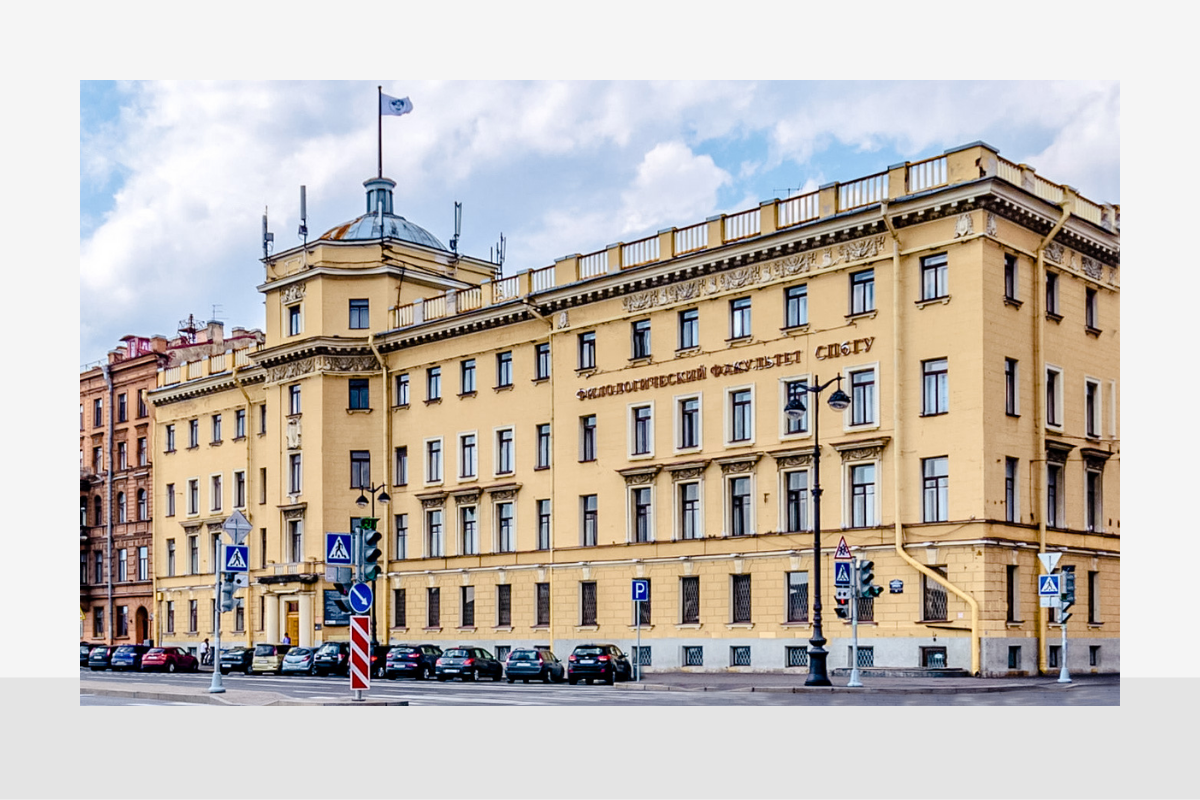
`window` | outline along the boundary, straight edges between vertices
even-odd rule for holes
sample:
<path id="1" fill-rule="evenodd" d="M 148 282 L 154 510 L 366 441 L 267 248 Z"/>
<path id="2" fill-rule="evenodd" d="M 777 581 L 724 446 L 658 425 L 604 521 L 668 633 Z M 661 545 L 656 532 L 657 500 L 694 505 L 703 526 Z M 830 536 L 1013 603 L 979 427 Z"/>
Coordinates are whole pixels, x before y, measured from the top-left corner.
<path id="1" fill-rule="evenodd" d="M 651 580 L 645 579 L 647 587 L 647 595 L 645 600 L 637 601 L 633 601 L 634 609 L 633 617 L 631 624 L 635 625 L 648 626 L 652 625 L 651 600 L 652 594 L 651 589 Z M 643 660 L 643 665 L 649 665 L 648 660 Z M 645 651 L 649 648 L 641 648 Z"/>
<path id="2" fill-rule="evenodd" d="M 578 335 L 578 369 L 593 369 L 596 365 L 596 345 L 595 332 L 586 332 Z"/>
<path id="3" fill-rule="evenodd" d="M 117 607 L 116 624 L 116 637 L 128 637 L 128 606 L 123 605 Z"/>
<path id="4" fill-rule="evenodd" d="M 679 504 L 678 508 L 679 518 L 678 537 L 682 539 L 697 539 L 702 537 L 702 532 L 700 520 L 700 486 L 698 482 L 679 483 L 677 488 Z"/>
<path id="5" fill-rule="evenodd" d="M 598 523 L 598 501 L 596 494 L 580 496 L 581 516 L 581 545 L 586 546 L 593 546 L 597 545 Z"/>
<path id="6" fill-rule="evenodd" d="M 1104 532 L 1102 503 L 1102 472 L 1098 469 L 1089 466 L 1085 471 L 1085 527 L 1090 532 Z"/>
<path id="7" fill-rule="evenodd" d="M 444 555 L 443 526 L 443 509 L 432 509 L 426 512 L 426 555 L 430 557 L 440 557 Z"/>
<path id="8" fill-rule="evenodd" d="M 148 416 L 148 408 L 146 400 L 146 389 L 139 389 L 137 392 L 138 410 L 137 415 L 139 418 Z"/>
<path id="9" fill-rule="evenodd" d="M 1089 645 L 1089 666 L 1094 667 L 1098 667 L 1100 664 L 1101 645 Z"/>
<path id="10" fill-rule="evenodd" d="M 222 414 L 216 414 L 212 416 L 212 443 L 220 443 L 222 440 Z"/>
<path id="11" fill-rule="evenodd" d="M 408 406 L 410 403 L 410 383 L 409 374 L 405 373 L 396 376 L 395 383 L 396 406 Z"/>
<path id="12" fill-rule="evenodd" d="M 856 528 L 876 526 L 876 464 L 857 464 L 850 467 L 851 500 L 851 527 Z"/>
<path id="13" fill-rule="evenodd" d="M 783 415 L 784 435 L 794 435 L 807 433 L 809 429 L 809 413 L 808 408 L 811 402 L 806 399 L 808 394 L 807 389 L 808 383 L 806 378 L 797 380 L 787 380 L 783 382 L 783 396 L 782 401 L 785 408 L 793 400 L 798 400 L 805 406 L 797 419 L 792 419 L 787 414 Z"/>
<path id="14" fill-rule="evenodd" d="M 127 457 L 127 446 L 126 442 L 118 442 L 117 447 L 117 470 L 124 470 L 128 468 Z"/>
<path id="15" fill-rule="evenodd" d="M 1100 602 L 1099 591 L 1100 573 L 1097 571 L 1088 571 L 1087 576 L 1088 608 L 1088 620 L 1089 624 L 1100 624 Z"/>
<path id="16" fill-rule="evenodd" d="M 1012 457 L 1005 457 L 1005 506 L 1006 522 L 1020 522 L 1019 499 L 1019 459 Z"/>
<path id="17" fill-rule="evenodd" d="M 922 573 L 921 581 L 922 589 L 922 620 L 947 620 L 947 592 L 944 585 Z M 945 567 L 932 565 L 931 569 L 937 574 L 944 577 L 946 573 Z"/>
<path id="18" fill-rule="evenodd" d="M 235 438 L 240 439 L 246 436 L 246 409 L 237 409 L 235 412 Z"/>
<path id="19" fill-rule="evenodd" d="M 854 273 L 849 276 L 850 284 L 850 314 L 853 315 L 871 312 L 875 310 L 874 272 L 872 268 Z"/>
<path id="20" fill-rule="evenodd" d="M 1047 463 L 1047 507 L 1046 512 L 1047 526 L 1056 528 L 1065 526 L 1063 515 L 1062 476 L 1063 465 L 1054 463 Z"/>
<path id="21" fill-rule="evenodd" d="M 497 545 L 497 552 L 515 552 L 514 507 L 513 502 L 503 502 L 496 505 Z"/>
<path id="22" fill-rule="evenodd" d="M 102 584 L 105 582 L 104 577 L 104 564 L 103 553 L 100 551 L 95 551 L 93 561 L 95 580 L 95 584 Z"/>
<path id="23" fill-rule="evenodd" d="M 1085 291 L 1085 325 L 1088 330 L 1098 332 L 1098 294 L 1096 289 L 1088 287 Z"/>
<path id="24" fill-rule="evenodd" d="M 751 623 L 752 619 L 751 586 L 751 575 L 731 575 L 731 623 Z"/>
<path id="25" fill-rule="evenodd" d="M 459 448 L 460 478 L 468 479 L 477 477 L 477 447 L 475 434 L 464 434 L 459 436 Z"/>
<path id="26" fill-rule="evenodd" d="M 198 447 L 199 425 L 198 420 L 189 420 L 189 448 L 194 448 Z"/>
<path id="27" fill-rule="evenodd" d="M 299 335 L 302 331 L 301 306 L 298 304 L 287 307 L 287 328 L 289 336 Z"/>
<path id="28" fill-rule="evenodd" d="M 126 509 L 125 494 L 122 492 L 117 494 L 116 498 L 117 520 L 118 523 L 123 523 L 127 521 L 126 516 Z"/>
<path id="29" fill-rule="evenodd" d="M 859 597 L 854 601 L 857 603 L 856 614 L 859 622 L 873 622 L 874 618 L 873 614 L 875 597 Z M 863 649 L 860 645 L 860 654 Z"/>
<path id="30" fill-rule="evenodd" d="M 200 573 L 199 562 L 199 538 L 196 534 L 188 537 L 189 555 L 189 574 L 196 575 Z"/>
<path id="31" fill-rule="evenodd" d="M 698 309 L 692 308 L 678 312 L 678 349 L 682 351 L 699 347 L 698 328 Z"/>
<path id="32" fill-rule="evenodd" d="M 408 461 L 407 446 L 400 446 L 395 448 L 395 485 L 406 485 L 408 482 Z"/>
<path id="33" fill-rule="evenodd" d="M 349 387 L 349 409 L 370 409 L 369 379 L 351 379 L 348 381 Z"/>
<path id="34" fill-rule="evenodd" d="M 426 442 L 426 474 L 425 479 L 427 483 L 436 483 L 443 481 L 442 458 L 442 439 L 434 439 Z"/>
<path id="35" fill-rule="evenodd" d="M 580 583 L 580 625 L 587 626 L 593 626 L 597 624 L 597 594 L 596 590 L 597 586 L 595 582 L 586 581 Z"/>
<path id="36" fill-rule="evenodd" d="M 166 601 L 166 633 L 175 633 L 175 605 L 174 601 Z"/>
<path id="37" fill-rule="evenodd" d="M 237 471 L 233 473 L 234 481 L 234 507 L 238 509 L 244 508 L 246 504 L 246 484 L 244 471 Z"/>
<path id="38" fill-rule="evenodd" d="M 700 396 L 678 399 L 678 449 L 684 449 L 697 448 L 701 446 Z"/>
<path id="39" fill-rule="evenodd" d="M 789 287 L 785 290 L 784 299 L 785 306 L 784 308 L 785 328 L 793 328 L 808 325 L 807 284 Z"/>
<path id="40" fill-rule="evenodd" d="M 165 426 L 165 448 L 164 452 L 170 453 L 175 451 L 175 427 L 172 423 Z"/>
<path id="41" fill-rule="evenodd" d="M 509 387 L 513 386 L 513 376 L 512 351 L 506 351 L 497 354 L 496 359 L 496 385 L 498 388 Z"/>
<path id="42" fill-rule="evenodd" d="M 851 402 L 850 410 L 851 414 L 851 425 L 864 425 L 875 424 L 877 420 L 876 411 L 877 395 L 875 369 L 869 369 L 848 371 L 849 375 Z"/>
<path id="43" fill-rule="evenodd" d="M 441 399 L 441 374 L 440 367 L 431 367 L 426 370 L 427 384 L 427 401 L 432 401 Z"/>
<path id="44" fill-rule="evenodd" d="M 290 520 L 287 525 L 288 533 L 289 557 L 289 561 L 295 563 L 303 561 L 303 520 Z"/>
<path id="45" fill-rule="evenodd" d="M 103 463 L 102 448 L 97 446 L 98 447 L 93 447 L 92 454 L 92 464 L 93 472 L 100 473 L 103 468 Z"/>
<path id="46" fill-rule="evenodd" d="M 730 415 L 729 422 L 730 442 L 752 442 L 754 433 L 753 420 L 752 390 L 748 388 L 729 391 L 729 403 Z"/>
<path id="47" fill-rule="evenodd" d="M 260 406 L 260 415 L 259 435 L 265 435 L 267 428 L 267 408 L 265 403 Z"/>
<path id="48" fill-rule="evenodd" d="M 214 475 L 210 477 L 210 511 L 221 511 L 223 507 L 223 480 L 221 475 Z"/>
<path id="49" fill-rule="evenodd" d="M 948 361 L 944 358 L 922 361 L 923 385 L 923 409 L 922 414 L 926 416 L 946 413 L 948 409 L 948 390 L 947 381 Z"/>
<path id="50" fill-rule="evenodd" d="M 267 500 L 267 467 L 261 467 L 259 471 L 260 475 L 260 480 L 259 485 L 260 489 L 259 494 L 259 504 L 265 504 Z"/>
<path id="51" fill-rule="evenodd" d="M 748 646 L 730 646 L 730 666 L 751 666 L 751 648 Z"/>
<path id="52" fill-rule="evenodd" d="M 750 337 L 752 333 L 751 320 L 751 298 L 747 297 L 732 299 L 729 304 L 730 312 L 730 340 L 736 340 Z"/>
<path id="53" fill-rule="evenodd" d="M 534 380 L 544 380 L 549 378 L 551 369 L 550 352 L 550 346 L 548 342 L 535 345 L 535 369 Z"/>
<path id="54" fill-rule="evenodd" d="M 787 646 L 785 649 L 785 667 L 808 667 L 809 663 L 807 646 Z"/>
<path id="55" fill-rule="evenodd" d="M 542 550 L 550 549 L 551 539 L 551 501 L 548 499 L 540 499 L 536 501 L 537 511 L 537 549 Z"/>
<path id="56" fill-rule="evenodd" d="M 1060 667 L 1060 663 L 1061 645 L 1049 645 L 1048 650 L 1048 667 L 1056 669 Z"/>
<path id="57" fill-rule="evenodd" d="M 787 622 L 807 622 L 809 617 L 808 612 L 809 583 L 807 572 L 790 572 L 786 574 L 788 579 L 787 590 Z"/>
<path id="58" fill-rule="evenodd" d="M 1005 358 L 1005 392 L 1006 414 L 1010 416 L 1019 416 L 1019 367 L 1017 359 Z"/>
<path id="59" fill-rule="evenodd" d="M 393 626 L 399 628 L 407 628 L 406 589 L 393 589 Z"/>
<path id="60" fill-rule="evenodd" d="M 103 400 L 99 398 L 93 400 L 93 427 L 100 427 L 103 423 Z"/>
<path id="61" fill-rule="evenodd" d="M 497 608 L 496 623 L 497 627 L 511 627 L 512 623 L 511 618 L 511 584 L 499 584 L 496 586 L 497 596 Z"/>
<path id="62" fill-rule="evenodd" d="M 680 607 L 681 611 L 680 618 L 680 624 L 700 624 L 700 576 L 685 576 L 680 578 L 680 594 L 681 598 Z"/>
<path id="63" fill-rule="evenodd" d="M 199 514 L 199 496 L 198 479 L 189 479 L 188 484 L 188 496 L 187 513 L 191 515 Z"/>
<path id="64" fill-rule="evenodd" d="M 550 467 L 551 449 L 551 436 L 549 423 L 541 424 L 536 427 L 536 456 L 535 469 L 544 469 Z"/>
<path id="65" fill-rule="evenodd" d="M 168 539 L 166 542 L 167 546 L 166 557 L 166 573 L 168 577 L 173 577 L 176 573 L 175 559 L 176 553 L 175 539 Z"/>
<path id="66" fill-rule="evenodd" d="M 1059 305 L 1058 276 L 1055 272 L 1046 271 L 1046 310 L 1047 314 L 1053 316 L 1058 316 L 1059 312 Z"/>
<path id="67" fill-rule="evenodd" d="M 474 359 L 467 359 L 460 362 L 460 395 L 473 395 L 476 391 L 476 363 Z"/>
<path id="68" fill-rule="evenodd" d="M 93 630 L 94 636 L 99 637 L 104 635 L 104 608 L 101 606 L 97 606 L 93 608 Z"/>
<path id="69" fill-rule="evenodd" d="M 936 457 L 922 459 L 923 491 L 923 522 L 940 522 L 948 520 L 948 457 Z"/>
<path id="70" fill-rule="evenodd" d="M 1061 428 L 1063 423 L 1062 402 L 1062 372 L 1059 368 L 1047 366 L 1046 371 L 1046 425 Z"/>
<path id="71" fill-rule="evenodd" d="M 729 505 L 728 530 L 730 536 L 742 536 L 752 533 L 751 514 L 751 499 L 750 478 L 745 476 L 729 478 L 728 485 Z"/>
<path id="72" fill-rule="evenodd" d="M 652 532 L 651 505 L 651 489 L 647 487 L 634 487 L 630 493 L 631 517 L 631 525 L 632 541 L 639 543 L 649 542 L 653 539 Z"/>
<path id="73" fill-rule="evenodd" d="M 1009 300 L 1017 300 L 1018 296 L 1017 292 L 1018 288 L 1018 263 L 1015 255 L 1005 254 L 1004 279 L 1004 288 L 1005 298 Z"/>
<path id="74" fill-rule="evenodd" d="M 462 586 L 460 589 L 460 627 L 474 627 L 475 623 L 475 594 L 473 586 Z"/>
<path id="75" fill-rule="evenodd" d="M 265 568 L 267 564 L 267 532 L 266 528 L 260 528 L 259 559 L 260 568 Z"/>
<path id="76" fill-rule="evenodd" d="M 144 581 L 149 579 L 149 565 L 148 546 L 139 546 L 138 552 L 137 580 Z"/>
<path id="77" fill-rule="evenodd" d="M 118 549 L 117 562 L 117 582 L 124 582 L 128 580 L 127 572 L 128 560 L 128 552 L 125 548 Z"/>
<path id="78" fill-rule="evenodd" d="M 535 625 L 539 627 L 547 627 L 550 623 L 550 583 L 536 583 L 536 594 Z"/>
<path id="79" fill-rule="evenodd" d="M 440 588 L 436 587 L 427 587 L 427 628 L 440 628 Z"/>
<path id="80" fill-rule="evenodd" d="M 117 422 L 122 423 L 127 421 L 127 397 L 126 393 L 121 393 L 117 399 Z"/>
<path id="81" fill-rule="evenodd" d="M 396 539 L 393 558 L 400 560 L 408 558 L 407 553 L 408 527 L 408 514 L 396 514 L 394 517 L 394 527 Z"/>
<path id="82" fill-rule="evenodd" d="M 301 388 L 299 384 L 293 384 L 288 387 L 289 409 L 289 415 L 297 415 L 301 413 Z"/>
<path id="83" fill-rule="evenodd" d="M 289 457 L 289 494 L 295 495 L 300 494 L 302 486 L 302 475 L 301 454 L 291 454 Z"/>
<path id="84" fill-rule="evenodd" d="M 1085 429 L 1087 438 L 1099 439 L 1101 430 L 1101 413 L 1100 382 L 1088 379 L 1085 382 Z"/>
<path id="85" fill-rule="evenodd" d="M 631 325 L 631 359 L 645 359 L 651 357 L 651 336 L 650 319 L 634 321 Z"/>
<path id="86" fill-rule="evenodd" d="M 948 297 L 947 286 L 948 259 L 945 253 L 921 258 L 921 271 L 922 287 L 921 300 L 928 300 Z"/>
<path id="87" fill-rule="evenodd" d="M 365 299 L 351 299 L 349 302 L 349 329 L 369 329 L 369 300 Z"/>
<path id="88" fill-rule="evenodd" d="M 245 630 L 245 602 L 243 598 L 234 598 L 235 607 L 234 608 L 234 630 L 240 632 Z"/>
<path id="89" fill-rule="evenodd" d="M 785 494 L 785 520 L 787 532 L 799 532 L 811 530 L 809 519 L 809 476 L 807 470 L 784 472 Z"/>
<path id="90" fill-rule="evenodd" d="M 596 415 L 587 415 L 580 418 L 580 462 L 595 461 L 597 456 Z"/>
<path id="91" fill-rule="evenodd" d="M 350 451 L 350 489 L 366 489 L 371 488 L 370 467 L 370 451 Z"/>
<path id="92" fill-rule="evenodd" d="M 1006 616 L 1006 622 L 1020 622 L 1019 609 L 1020 590 L 1019 573 L 1019 567 L 1015 565 L 1006 565 L 1006 603 L 1007 607 Z"/>
<path id="93" fill-rule="evenodd" d="M 510 427 L 496 431 L 496 445 L 497 449 L 496 474 L 500 475 L 514 473 L 515 466 L 514 443 L 514 431 Z"/>
<path id="94" fill-rule="evenodd" d="M 652 453 L 652 406 L 647 405 L 631 407 L 631 455 L 648 455 Z"/>
<path id="95" fill-rule="evenodd" d="M 147 493 L 145 489 L 138 489 L 136 494 L 137 512 L 137 521 L 145 521 L 149 519 L 148 508 Z"/>

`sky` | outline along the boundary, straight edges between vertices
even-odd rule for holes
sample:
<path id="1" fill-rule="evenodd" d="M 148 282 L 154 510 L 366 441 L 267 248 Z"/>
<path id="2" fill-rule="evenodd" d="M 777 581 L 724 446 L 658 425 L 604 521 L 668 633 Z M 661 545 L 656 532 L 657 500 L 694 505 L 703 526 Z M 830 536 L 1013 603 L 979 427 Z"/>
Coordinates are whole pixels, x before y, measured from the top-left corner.
<path id="1" fill-rule="evenodd" d="M 412 101 L 412 113 L 382 119 L 383 173 L 396 181 L 396 212 L 448 243 L 454 232 L 454 202 L 463 203 L 461 252 L 486 259 L 505 236 L 505 274 L 550 265 L 565 254 L 594 252 L 616 241 L 630 241 L 838 181 L 848 181 L 982 139 L 1015 163 L 1028 163 L 1050 181 L 1069 184 L 1092 201 L 1120 203 L 1120 83 L 1116 81 L 179 81 L 84 81 L 79 82 L 80 366 L 102 359 L 126 334 L 173 336 L 188 315 L 249 328 L 263 328 L 261 219 L 266 210 L 277 252 L 299 245 L 299 186 L 306 185 L 309 240 L 365 211 L 364 181 L 378 172 L 377 89 Z"/>

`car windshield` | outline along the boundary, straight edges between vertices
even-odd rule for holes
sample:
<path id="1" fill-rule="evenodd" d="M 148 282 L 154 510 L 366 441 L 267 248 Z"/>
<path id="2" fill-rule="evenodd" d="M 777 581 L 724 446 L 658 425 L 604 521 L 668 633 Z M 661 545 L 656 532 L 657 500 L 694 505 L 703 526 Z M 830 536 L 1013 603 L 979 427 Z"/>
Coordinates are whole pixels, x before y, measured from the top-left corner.
<path id="1" fill-rule="evenodd" d="M 288 656 L 307 657 L 313 653 L 313 650 L 306 648 L 299 647 L 289 651 Z"/>
<path id="2" fill-rule="evenodd" d="M 165 652 L 163 648 L 152 648 L 147 654 L 150 655 L 162 654 Z"/>
<path id="3" fill-rule="evenodd" d="M 450 658 L 465 658 L 470 656 L 469 652 L 464 649 L 452 649 L 445 652 L 443 656 Z"/>
<path id="4" fill-rule="evenodd" d="M 390 652 L 395 655 L 405 655 L 415 653 L 418 651 L 414 648 L 410 647 L 394 647 Z"/>
<path id="5" fill-rule="evenodd" d="M 508 660 L 515 661 L 534 661 L 538 660 L 538 656 L 536 652 L 531 650 L 520 650 L 512 652 Z"/>
<path id="6" fill-rule="evenodd" d="M 114 654 L 132 654 L 136 652 L 135 647 L 127 645 L 118 647 Z"/>
<path id="7" fill-rule="evenodd" d="M 318 650 L 318 654 L 337 654 L 339 647 L 337 643 L 327 643 Z"/>
<path id="8" fill-rule="evenodd" d="M 594 656 L 603 654 L 605 652 L 603 648 L 599 647 L 578 647 L 575 651 L 576 655 L 583 655 Z"/>
<path id="9" fill-rule="evenodd" d="M 254 656 L 270 656 L 275 655 L 275 645 L 259 645 L 255 647 Z"/>

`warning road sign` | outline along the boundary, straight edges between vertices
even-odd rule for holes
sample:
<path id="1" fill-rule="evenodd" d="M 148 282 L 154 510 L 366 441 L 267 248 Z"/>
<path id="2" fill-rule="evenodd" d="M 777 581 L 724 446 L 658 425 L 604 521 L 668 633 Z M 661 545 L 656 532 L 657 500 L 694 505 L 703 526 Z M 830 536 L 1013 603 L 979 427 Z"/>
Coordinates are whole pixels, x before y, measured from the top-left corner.
<path id="1" fill-rule="evenodd" d="M 369 631 L 370 616 L 350 616 L 350 627 L 351 639 L 349 676 L 351 690 L 365 690 L 370 688 Z"/>
<path id="2" fill-rule="evenodd" d="M 834 555 L 834 559 L 840 559 L 849 560 L 853 558 L 850 552 L 844 536 L 840 540 Z"/>

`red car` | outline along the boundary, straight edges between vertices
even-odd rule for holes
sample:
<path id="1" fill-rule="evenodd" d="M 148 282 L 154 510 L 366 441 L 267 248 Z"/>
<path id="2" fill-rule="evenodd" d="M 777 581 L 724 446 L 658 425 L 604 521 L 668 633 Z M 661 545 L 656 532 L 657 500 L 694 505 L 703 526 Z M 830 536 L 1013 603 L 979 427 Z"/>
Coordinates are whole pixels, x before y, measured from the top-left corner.
<path id="1" fill-rule="evenodd" d="M 142 671 L 164 671 L 173 673 L 178 671 L 197 672 L 199 665 L 198 659 L 177 647 L 157 647 L 151 649 L 143 656 L 141 667 Z"/>

